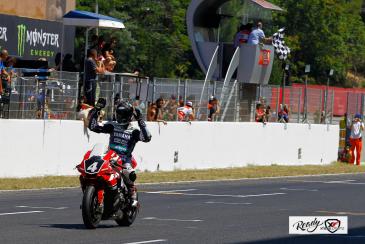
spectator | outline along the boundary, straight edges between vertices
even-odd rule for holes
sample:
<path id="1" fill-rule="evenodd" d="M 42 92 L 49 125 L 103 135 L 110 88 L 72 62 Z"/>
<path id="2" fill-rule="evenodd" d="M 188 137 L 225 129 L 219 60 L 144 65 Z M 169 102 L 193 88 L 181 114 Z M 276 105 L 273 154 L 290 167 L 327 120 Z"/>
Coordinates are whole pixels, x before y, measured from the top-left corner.
<path id="1" fill-rule="evenodd" d="M 66 54 L 63 60 L 62 66 L 62 70 L 64 71 L 71 72 L 77 72 L 76 66 L 72 59 L 72 54 L 68 54 L 70 53 Z"/>
<path id="2" fill-rule="evenodd" d="M 262 103 L 258 103 L 256 106 L 255 117 L 255 121 L 258 122 L 266 123 L 265 111 L 264 106 Z"/>
<path id="3" fill-rule="evenodd" d="M 195 117 L 193 105 L 191 101 L 187 101 L 184 107 L 180 107 L 177 109 L 178 115 L 178 120 L 180 121 L 184 121 L 189 122 L 195 119 Z"/>
<path id="4" fill-rule="evenodd" d="M 266 122 L 269 122 L 271 118 L 271 108 L 268 104 L 265 109 L 265 118 Z"/>
<path id="5" fill-rule="evenodd" d="M 110 57 L 113 60 L 115 60 L 115 53 L 114 49 L 115 49 L 117 43 L 117 39 L 114 37 L 113 36 L 110 40 L 110 42 L 105 44 L 102 49 L 102 55 L 106 58 Z"/>
<path id="6" fill-rule="evenodd" d="M 345 113 L 344 116 L 346 131 L 345 137 L 346 145 L 350 147 L 351 146 L 350 141 L 351 130 L 351 126 L 352 122 L 350 116 L 349 117 L 347 113 Z"/>
<path id="7" fill-rule="evenodd" d="M 208 102 L 208 111 L 209 109 L 208 121 L 214 121 L 215 119 L 216 113 L 217 115 L 220 111 L 220 107 L 219 102 L 217 98 L 213 96 L 211 96 L 210 100 Z"/>
<path id="8" fill-rule="evenodd" d="M 100 66 L 97 65 L 97 52 L 95 49 L 91 49 L 90 51 L 89 49 L 88 57 L 86 61 L 85 68 L 85 73 L 84 94 L 86 98 L 86 103 L 90 105 L 90 106 L 94 106 L 95 104 L 96 88 L 96 78 L 98 73 L 104 73 L 104 67 Z"/>
<path id="9" fill-rule="evenodd" d="M 58 52 L 55 57 L 55 67 L 53 69 L 57 71 L 61 70 L 60 69 L 61 59 L 61 54 L 62 53 Z"/>
<path id="10" fill-rule="evenodd" d="M 163 108 L 164 102 L 163 98 L 160 98 L 156 100 L 156 103 L 153 103 L 149 105 L 147 115 L 147 120 L 150 121 L 162 122 L 163 123 L 166 125 L 168 123 L 164 120 L 163 119 Z"/>
<path id="11" fill-rule="evenodd" d="M 245 25 L 241 25 L 240 28 L 239 32 L 237 32 L 237 33 L 234 40 L 234 47 L 235 49 L 242 44 L 246 44 L 248 42 L 249 36 L 251 32 L 252 26 L 252 24 L 248 23 L 250 24 Z"/>
<path id="12" fill-rule="evenodd" d="M 352 120 L 351 131 L 350 139 L 351 149 L 350 147 L 351 154 L 351 158 L 350 163 L 354 165 L 355 159 L 355 148 L 356 150 L 356 165 L 360 165 L 361 154 L 362 148 L 362 132 L 364 129 L 364 124 L 362 121 L 362 117 L 360 114 L 356 114 L 353 121 Z"/>
<path id="13" fill-rule="evenodd" d="M 278 114 L 278 121 L 282 123 L 288 123 L 289 121 L 289 110 L 286 104 L 282 105 L 283 104 L 280 104 L 280 108 Z"/>
<path id="14" fill-rule="evenodd" d="M 271 38 L 266 38 L 263 30 L 262 29 L 263 25 L 261 21 L 258 21 L 256 27 L 250 34 L 248 40 L 248 44 L 254 45 L 258 45 L 259 43 L 266 42 L 264 43 L 270 42 Z"/>
<path id="15" fill-rule="evenodd" d="M 116 62 L 109 56 L 110 57 L 106 57 L 104 61 L 105 70 L 108 72 L 113 72 L 116 65 Z"/>
<path id="16" fill-rule="evenodd" d="M 171 95 L 170 100 L 167 101 L 165 105 L 164 114 L 163 118 L 167 121 L 176 121 L 177 116 L 176 115 L 177 110 L 178 106 L 178 103 L 175 95 Z"/>
<path id="17" fill-rule="evenodd" d="M 8 92 L 8 88 L 11 81 L 11 78 L 9 74 L 6 69 L 6 61 L 9 56 L 8 53 L 9 52 L 5 49 L 3 49 L 0 54 L 0 75 L 1 79 L 0 90 L 0 94 L 2 94 L 6 92 Z"/>
<path id="18" fill-rule="evenodd" d="M 14 67 L 16 63 L 16 59 L 17 58 L 8 56 L 5 62 L 6 70 L 9 75 L 9 81 L 11 89 L 13 94 L 17 94 L 17 92 L 15 86 L 16 85 L 13 78 L 16 77 L 17 74 L 15 69 Z"/>
<path id="19" fill-rule="evenodd" d="M 97 41 L 97 45 L 96 48 L 98 56 L 102 55 L 102 51 L 106 43 L 104 38 L 103 36 L 99 36 Z"/>

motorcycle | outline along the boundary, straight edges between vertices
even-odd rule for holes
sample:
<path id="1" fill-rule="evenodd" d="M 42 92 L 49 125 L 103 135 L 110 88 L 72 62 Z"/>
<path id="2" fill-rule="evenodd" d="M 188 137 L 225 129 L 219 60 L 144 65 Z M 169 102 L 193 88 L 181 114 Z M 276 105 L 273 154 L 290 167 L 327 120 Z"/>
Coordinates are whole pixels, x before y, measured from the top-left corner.
<path id="1" fill-rule="evenodd" d="M 134 207 L 130 198 L 129 195 L 128 189 L 124 183 L 122 171 L 122 161 L 113 150 L 106 150 L 102 144 L 96 144 L 93 149 L 86 153 L 81 163 L 75 167 L 80 173 L 80 183 L 83 194 L 82 203 L 80 207 L 82 210 L 82 216 L 84 224 L 88 229 L 94 229 L 97 227 L 101 220 L 115 220 L 119 226 L 131 226 L 135 220 L 139 210 L 139 204 Z M 132 163 L 132 167 L 135 168 L 137 164 L 133 158 Z"/>

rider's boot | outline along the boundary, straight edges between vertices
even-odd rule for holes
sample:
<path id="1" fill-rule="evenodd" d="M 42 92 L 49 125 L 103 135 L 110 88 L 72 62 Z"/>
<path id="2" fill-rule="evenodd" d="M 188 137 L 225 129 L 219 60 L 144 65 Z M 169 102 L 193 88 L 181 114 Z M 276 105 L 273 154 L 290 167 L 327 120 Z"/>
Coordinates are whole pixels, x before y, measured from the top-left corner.
<path id="1" fill-rule="evenodd" d="M 135 187 L 134 183 L 128 185 L 129 195 L 131 201 L 131 205 L 132 207 L 136 207 L 138 206 L 137 191 L 136 187 Z"/>

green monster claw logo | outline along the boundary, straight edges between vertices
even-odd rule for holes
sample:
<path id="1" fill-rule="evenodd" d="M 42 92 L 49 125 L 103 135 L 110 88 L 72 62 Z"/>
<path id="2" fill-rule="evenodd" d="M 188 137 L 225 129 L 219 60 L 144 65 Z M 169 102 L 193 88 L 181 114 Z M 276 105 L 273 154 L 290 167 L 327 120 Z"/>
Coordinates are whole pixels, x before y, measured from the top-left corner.
<path id="1" fill-rule="evenodd" d="M 25 49 L 26 33 L 26 26 L 23 24 L 21 24 L 17 26 L 18 32 L 18 48 L 17 46 L 18 52 L 18 56 L 23 56 L 24 54 Z"/>

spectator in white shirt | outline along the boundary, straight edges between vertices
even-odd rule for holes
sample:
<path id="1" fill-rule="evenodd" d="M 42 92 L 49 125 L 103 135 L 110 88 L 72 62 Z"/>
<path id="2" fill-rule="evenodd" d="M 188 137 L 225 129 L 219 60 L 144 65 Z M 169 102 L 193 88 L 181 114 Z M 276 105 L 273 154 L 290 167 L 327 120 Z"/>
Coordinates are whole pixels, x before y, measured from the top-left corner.
<path id="1" fill-rule="evenodd" d="M 255 45 L 257 45 L 261 43 L 267 43 L 271 42 L 272 39 L 270 38 L 266 38 L 265 35 L 264 31 L 262 29 L 263 25 L 261 21 L 258 21 L 256 27 L 250 34 L 248 40 L 248 44 Z"/>

